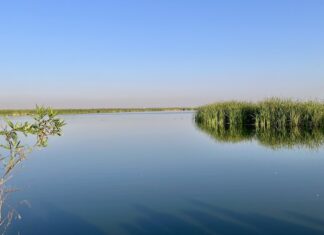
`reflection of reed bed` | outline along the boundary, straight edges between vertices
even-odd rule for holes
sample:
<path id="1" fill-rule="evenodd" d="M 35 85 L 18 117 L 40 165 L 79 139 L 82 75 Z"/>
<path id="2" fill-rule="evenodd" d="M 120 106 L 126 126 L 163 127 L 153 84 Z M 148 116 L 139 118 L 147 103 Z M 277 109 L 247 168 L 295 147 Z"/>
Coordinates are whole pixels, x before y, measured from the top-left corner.
<path id="1" fill-rule="evenodd" d="M 219 142 L 223 142 L 236 143 L 253 139 L 255 133 L 254 133 L 253 129 L 249 128 L 227 128 L 219 126 L 209 127 L 211 126 L 203 125 L 199 125 L 198 123 L 199 128 L 211 136 Z"/>
<path id="2" fill-rule="evenodd" d="M 286 148 L 302 147 L 312 149 L 316 149 L 323 145 L 324 145 L 324 128 L 312 128 L 314 129 L 296 128 L 291 129 L 289 128 L 284 128 L 280 130 L 276 129 L 257 129 L 253 126 L 248 126 L 234 127 L 228 128 L 217 126 L 219 127 L 212 127 L 205 125 L 198 124 L 198 127 L 219 142 L 237 143 L 239 142 L 250 141 L 254 139 L 258 141 L 261 145 L 269 147 L 273 149 Z"/>
<path id="3" fill-rule="evenodd" d="M 291 129 L 289 128 L 285 128 L 280 130 L 262 130 L 256 131 L 256 138 L 262 145 L 270 147 L 274 149 L 280 148 L 284 148 L 303 147 L 311 149 L 316 149 L 324 144 L 324 128 L 307 129 L 295 128 Z"/>
<path id="4" fill-rule="evenodd" d="M 256 139 L 263 145 L 273 148 L 277 148 L 286 147 L 291 148 L 296 146 L 312 148 L 317 148 L 324 143 L 324 104 L 319 102 L 297 102 L 289 100 L 271 99 L 259 103 L 237 102 L 226 102 L 209 105 L 199 108 L 195 118 L 196 122 L 201 129 L 213 136 L 216 140 L 224 142 L 238 142 L 247 140 Z"/>

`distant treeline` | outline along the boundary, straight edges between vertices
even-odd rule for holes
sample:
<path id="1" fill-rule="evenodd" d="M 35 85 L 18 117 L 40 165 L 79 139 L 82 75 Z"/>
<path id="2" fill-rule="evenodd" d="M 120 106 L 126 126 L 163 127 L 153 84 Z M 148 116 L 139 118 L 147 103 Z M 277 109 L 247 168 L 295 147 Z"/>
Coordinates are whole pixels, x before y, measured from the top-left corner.
<path id="1" fill-rule="evenodd" d="M 102 113 L 109 113 L 130 112 L 149 112 L 170 111 L 187 111 L 194 110 L 194 108 L 188 107 L 173 107 L 169 108 L 109 108 L 87 109 L 56 109 L 54 110 L 60 114 L 83 114 Z M 26 116 L 30 115 L 35 114 L 35 110 L 29 109 L 23 109 L 17 110 L 9 109 L 7 110 L 0 110 L 0 115 L 3 116 Z"/>

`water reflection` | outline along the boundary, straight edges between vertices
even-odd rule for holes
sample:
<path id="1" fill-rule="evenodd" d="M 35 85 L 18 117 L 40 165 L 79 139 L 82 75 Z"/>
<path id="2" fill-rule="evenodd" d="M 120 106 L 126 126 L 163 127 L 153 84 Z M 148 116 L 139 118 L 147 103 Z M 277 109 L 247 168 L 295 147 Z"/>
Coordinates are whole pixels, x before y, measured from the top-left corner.
<path id="1" fill-rule="evenodd" d="M 244 234 L 249 235 L 274 234 L 281 235 L 307 235 L 311 234 L 324 235 L 323 221 L 309 216 L 290 211 L 285 213 L 290 215 L 290 219 L 283 219 L 257 213 L 243 213 L 239 212 L 196 200 L 192 200 L 191 203 L 194 208 L 182 210 L 178 215 L 171 214 L 166 212 L 157 211 L 144 205 L 136 205 L 135 209 L 143 216 L 132 224 L 125 223 L 121 225 L 128 235 L 149 235 L 153 234 L 158 235 L 176 235 L 180 234 L 193 235 L 215 234 L 230 235 Z"/>
<path id="2" fill-rule="evenodd" d="M 14 226 L 9 227 L 8 234 L 16 235 L 22 233 L 22 234 L 43 235 L 69 235 L 73 234 L 80 235 L 84 234 L 87 235 L 106 235 L 103 231 L 80 217 L 72 213 L 67 212 L 54 205 L 47 202 L 41 201 L 33 202 L 32 209 L 30 207 L 22 206 L 18 207 L 17 210 L 21 215 L 24 220 L 23 222 L 14 223 Z"/>
<path id="3" fill-rule="evenodd" d="M 324 144 L 324 129 L 314 128 L 290 128 L 276 129 L 274 128 L 270 129 L 260 128 L 258 129 L 253 126 L 210 126 L 201 124 L 197 124 L 199 128 L 208 134 L 218 142 L 229 143 L 235 143 L 255 140 L 262 145 L 273 149 L 288 148 L 297 148 L 299 147 L 313 149 L 317 149 Z"/>
<path id="4" fill-rule="evenodd" d="M 324 210 L 323 203 L 324 189 L 323 185 L 324 169 L 323 147 L 318 151 L 303 149 L 296 151 L 270 151 L 265 148 L 259 148 L 253 143 L 247 143 L 234 145 L 214 144 L 192 124 L 194 114 L 186 113 L 148 113 L 143 114 L 85 115 L 63 117 L 69 123 L 64 130 L 64 137 L 52 143 L 45 156 L 41 152 L 32 156 L 42 155 L 36 160 L 29 161 L 23 172 L 16 172 L 12 183 L 23 190 L 9 198 L 15 203 L 23 199 L 28 199 L 32 208 L 17 208 L 23 219 L 14 221 L 7 234 L 17 235 L 19 231 L 25 235 L 62 234 L 94 235 L 113 234 L 121 235 L 180 234 L 311 234 L 324 234 L 323 219 Z"/>

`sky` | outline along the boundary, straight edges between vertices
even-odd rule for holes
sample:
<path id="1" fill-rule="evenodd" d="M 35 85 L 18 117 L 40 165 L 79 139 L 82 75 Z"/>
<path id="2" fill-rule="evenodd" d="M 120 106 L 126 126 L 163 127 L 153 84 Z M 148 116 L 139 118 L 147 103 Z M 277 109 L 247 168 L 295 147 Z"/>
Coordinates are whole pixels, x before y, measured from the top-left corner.
<path id="1" fill-rule="evenodd" d="M 33 108 L 36 104 L 62 108 L 135 107 L 196 106 L 212 102 L 237 99 L 254 101 L 274 96 L 287 98 L 324 100 L 324 0 L 273 0 L 269 1 L 251 0 L 119 0 L 45 0 L 34 1 L 28 0 L 12 0 L 0 2 L 0 108 Z"/>

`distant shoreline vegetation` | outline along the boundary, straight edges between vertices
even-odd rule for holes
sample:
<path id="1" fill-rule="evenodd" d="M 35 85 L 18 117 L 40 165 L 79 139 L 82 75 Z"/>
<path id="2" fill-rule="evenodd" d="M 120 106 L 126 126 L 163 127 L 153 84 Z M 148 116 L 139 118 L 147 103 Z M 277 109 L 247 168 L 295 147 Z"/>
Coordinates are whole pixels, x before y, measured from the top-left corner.
<path id="1" fill-rule="evenodd" d="M 256 139 L 261 144 L 272 148 L 291 147 L 299 146 L 303 147 L 316 148 L 324 144 L 324 103 L 312 101 L 305 102 L 273 98 L 258 103 L 244 102 L 226 102 L 210 104 L 199 108 L 195 116 L 195 120 L 199 128 L 206 132 L 219 142 L 230 142 L 234 143 L 249 140 Z"/>
<path id="2" fill-rule="evenodd" d="M 195 108 L 187 107 L 172 107 L 170 108 L 114 108 L 82 109 L 55 109 L 56 112 L 61 115 L 68 114 L 86 114 L 105 113 L 111 113 L 132 112 L 151 112 L 172 111 L 188 111 L 195 110 Z M 27 116 L 35 114 L 35 110 L 29 109 L 2 109 L 4 110 L 0 110 L 0 116 Z"/>

